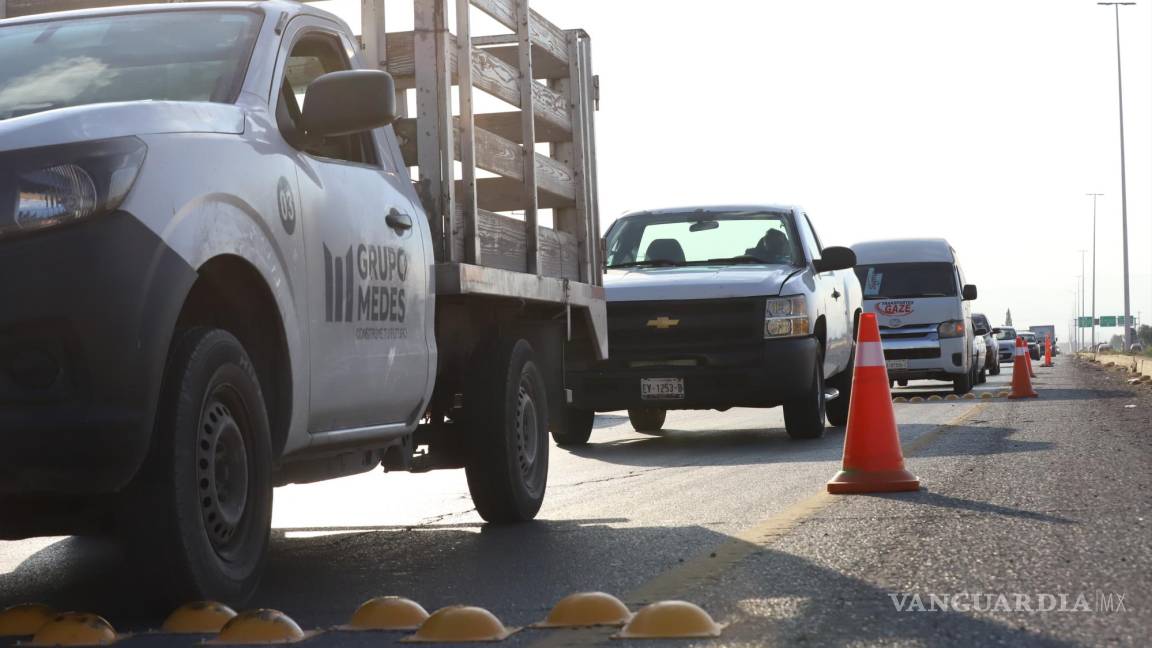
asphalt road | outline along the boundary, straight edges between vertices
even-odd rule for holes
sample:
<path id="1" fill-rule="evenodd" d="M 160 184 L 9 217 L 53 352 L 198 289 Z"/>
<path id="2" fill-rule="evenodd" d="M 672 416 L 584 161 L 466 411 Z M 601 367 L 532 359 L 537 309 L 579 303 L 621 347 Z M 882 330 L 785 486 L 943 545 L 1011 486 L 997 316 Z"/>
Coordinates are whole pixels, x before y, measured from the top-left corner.
<path id="1" fill-rule="evenodd" d="M 573 451 L 553 447 L 548 498 L 536 523 L 502 527 L 484 525 L 472 509 L 462 471 L 417 475 L 376 473 L 277 491 L 271 557 L 255 606 L 281 608 L 308 629 L 343 624 L 361 601 L 382 594 L 408 595 L 430 609 L 460 603 L 485 606 L 511 626 L 527 625 L 544 617 L 553 602 L 571 592 L 603 589 L 635 606 L 668 597 L 696 601 L 727 626 L 723 645 L 1149 645 L 1152 631 L 1152 389 L 1128 387 L 1117 375 L 1060 357 L 1054 369 L 1038 368 L 1038 401 L 950 401 L 895 405 L 908 467 L 922 479 L 921 492 L 886 496 L 829 496 L 823 486 L 839 467 L 844 430 L 833 428 L 818 442 L 792 442 L 784 433 L 780 410 L 672 413 L 662 436 L 638 435 L 620 413 L 599 416 L 592 446 Z M 105 614 L 118 628 L 140 631 L 161 622 L 138 614 L 141 593 L 123 580 L 122 558 L 114 546 L 94 539 L 54 538 L 0 543 L 0 606 L 32 600 Z M 608 643 L 609 631 L 523 631 L 507 641 L 515 645 Z M 393 644 L 400 634 L 325 633 L 308 642 L 316 646 Z M 1020 606 L 1043 607 L 1041 594 L 1074 606 L 1080 594 L 1091 599 L 1091 610 L 1029 612 Z M 911 611 L 914 594 L 922 601 L 970 601 L 976 609 Z M 124 641 L 127 646 L 192 645 L 191 640 L 142 634 Z M 926 383 L 897 391 L 901 395 L 945 393 Z M 1007 376 L 1002 374 L 977 391 L 1006 389 Z M 1001 593 L 1010 611 L 998 608 Z"/>

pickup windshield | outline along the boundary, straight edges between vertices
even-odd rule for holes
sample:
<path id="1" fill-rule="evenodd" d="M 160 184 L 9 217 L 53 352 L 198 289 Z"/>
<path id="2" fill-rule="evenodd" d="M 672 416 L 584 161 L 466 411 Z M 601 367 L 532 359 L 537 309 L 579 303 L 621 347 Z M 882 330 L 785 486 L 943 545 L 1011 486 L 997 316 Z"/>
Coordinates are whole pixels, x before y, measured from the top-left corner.
<path id="1" fill-rule="evenodd" d="M 708 212 L 696 210 L 689 212 L 633 215 L 624 217 L 614 224 L 607 236 L 607 268 L 617 268 L 639 266 L 725 265 L 748 264 L 759 265 L 778 264 L 791 265 L 801 257 L 796 247 L 789 217 L 785 214 L 753 211 L 727 212 Z"/>
<path id="2" fill-rule="evenodd" d="M 952 297 L 958 295 L 958 279 L 952 265 L 944 262 L 861 264 L 854 268 L 863 289 L 863 296 L 867 299 L 886 299 L 932 297 Z"/>
<path id="3" fill-rule="evenodd" d="M 182 10 L 114 15 L 106 15 L 34 22 L 0 27 L 0 120 L 62 107 L 120 101 L 161 100 L 233 102 L 237 95 L 262 17 L 251 11 Z"/>
<path id="4" fill-rule="evenodd" d="M 1015 330 L 1010 328 L 1000 328 L 996 334 L 996 339 L 1001 341 L 1008 340 L 1015 340 L 1017 334 Z"/>

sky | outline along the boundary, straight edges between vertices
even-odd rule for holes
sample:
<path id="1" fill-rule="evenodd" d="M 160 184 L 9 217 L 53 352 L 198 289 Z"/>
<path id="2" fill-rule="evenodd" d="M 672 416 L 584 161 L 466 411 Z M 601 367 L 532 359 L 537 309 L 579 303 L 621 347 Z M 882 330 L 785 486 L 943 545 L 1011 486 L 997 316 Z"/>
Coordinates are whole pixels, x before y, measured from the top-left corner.
<path id="1" fill-rule="evenodd" d="M 602 230 L 624 211 L 665 206 L 735 203 L 793 203 L 806 207 L 825 245 L 898 237 L 944 237 L 956 248 L 969 280 L 980 288 L 974 308 L 999 324 L 1010 307 L 1015 325 L 1054 324 L 1063 339 L 1077 307 L 1082 248 L 1086 252 L 1088 303 L 1091 295 L 1092 199 L 1084 194 L 1098 191 L 1097 314 L 1123 314 L 1119 130 L 1114 10 L 1087 0 L 782 0 L 685 2 L 678 0 L 533 0 L 532 7 L 562 28 L 583 28 L 591 35 L 595 74 L 600 75 L 601 103 L 596 119 Z M 1132 313 L 1152 321 L 1152 0 L 1121 8 Z M 358 26 L 358 1 L 321 3 Z M 388 32 L 411 28 L 393 18 L 394 6 L 411 13 L 408 0 L 388 0 Z"/>

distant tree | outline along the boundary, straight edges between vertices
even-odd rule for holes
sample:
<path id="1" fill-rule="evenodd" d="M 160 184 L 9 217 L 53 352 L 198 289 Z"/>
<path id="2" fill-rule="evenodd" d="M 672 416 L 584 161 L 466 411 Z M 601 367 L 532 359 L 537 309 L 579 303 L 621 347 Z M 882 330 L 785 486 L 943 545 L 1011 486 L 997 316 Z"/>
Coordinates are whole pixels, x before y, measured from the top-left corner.
<path id="1" fill-rule="evenodd" d="M 1152 348 L 1152 326 L 1146 325 L 1140 325 L 1137 331 L 1137 337 L 1146 349 Z"/>
<path id="2" fill-rule="evenodd" d="M 1110 341 L 1110 345 L 1113 350 L 1123 349 L 1123 342 L 1124 340 L 1122 335 L 1113 335 Z"/>
<path id="3" fill-rule="evenodd" d="M 1010 309 L 1008 309 L 1006 313 L 1005 320 L 1005 325 L 1009 327 L 1013 326 L 1012 318 Z"/>

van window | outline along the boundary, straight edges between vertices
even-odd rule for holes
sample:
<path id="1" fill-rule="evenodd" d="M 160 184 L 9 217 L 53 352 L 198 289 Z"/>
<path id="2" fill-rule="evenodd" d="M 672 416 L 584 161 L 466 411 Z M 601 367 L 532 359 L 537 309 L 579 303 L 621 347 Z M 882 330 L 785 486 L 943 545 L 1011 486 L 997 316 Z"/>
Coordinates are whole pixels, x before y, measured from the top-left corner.
<path id="1" fill-rule="evenodd" d="M 957 278 L 952 264 L 944 262 L 861 264 L 854 267 L 863 289 L 864 297 L 868 299 L 884 299 L 930 297 L 952 297 L 958 294 Z"/>

